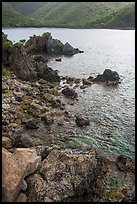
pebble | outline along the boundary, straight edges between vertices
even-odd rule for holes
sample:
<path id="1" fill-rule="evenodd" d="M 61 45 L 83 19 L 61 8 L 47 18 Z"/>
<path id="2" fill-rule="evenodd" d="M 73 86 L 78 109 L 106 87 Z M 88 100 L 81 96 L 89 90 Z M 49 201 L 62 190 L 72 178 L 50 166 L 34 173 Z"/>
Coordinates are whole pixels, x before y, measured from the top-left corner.
<path id="1" fill-rule="evenodd" d="M 10 105 L 8 104 L 3 104 L 2 107 L 2 109 L 7 110 L 11 109 L 10 108 Z"/>

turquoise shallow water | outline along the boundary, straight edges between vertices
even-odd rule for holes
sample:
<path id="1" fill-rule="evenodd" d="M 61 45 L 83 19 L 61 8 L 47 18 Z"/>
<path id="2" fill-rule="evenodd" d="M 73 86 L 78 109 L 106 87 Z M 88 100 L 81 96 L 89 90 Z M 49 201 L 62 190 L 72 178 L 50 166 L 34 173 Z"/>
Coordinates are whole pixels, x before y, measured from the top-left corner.
<path id="1" fill-rule="evenodd" d="M 67 57 L 63 56 L 61 63 L 55 61 L 54 59 L 49 62 L 49 65 L 54 69 L 58 69 L 61 76 L 62 75 L 84 78 L 91 76 L 89 75 L 95 76 L 103 72 L 107 68 L 118 72 L 120 76 L 122 83 L 115 87 L 108 87 L 103 85 L 95 84 L 85 90 L 85 92 L 79 89 L 77 91 L 79 95 L 79 102 L 73 106 L 66 108 L 73 113 L 80 113 L 90 118 L 90 126 L 79 130 L 75 138 L 70 138 L 68 145 L 75 147 L 88 147 L 92 146 L 97 147 L 107 152 L 113 152 L 134 157 L 135 151 L 135 30 L 119 30 L 75 29 L 47 28 L 18 28 L 14 29 L 3 29 L 4 32 L 8 34 L 9 39 L 16 41 L 26 38 L 33 34 L 40 35 L 44 32 L 51 32 L 53 37 L 61 40 L 63 43 L 68 42 L 73 46 L 85 51 L 83 54 L 78 54 L 71 57 Z"/>

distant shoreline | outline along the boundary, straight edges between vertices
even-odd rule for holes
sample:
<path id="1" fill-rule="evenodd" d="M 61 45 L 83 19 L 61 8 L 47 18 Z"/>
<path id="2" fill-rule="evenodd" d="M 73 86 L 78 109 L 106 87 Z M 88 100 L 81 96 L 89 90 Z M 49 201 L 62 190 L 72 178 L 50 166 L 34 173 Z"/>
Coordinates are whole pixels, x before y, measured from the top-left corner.
<path id="1" fill-rule="evenodd" d="M 13 27 L 2 27 L 2 29 L 6 29 L 17 28 L 53 28 L 68 29 L 98 29 L 105 30 L 103 29 L 108 30 L 106 29 L 113 30 L 135 30 L 135 28 L 86 28 L 80 27 L 82 28 L 77 28 L 63 27 L 57 27 L 43 26 L 24 26 L 20 27 L 17 26 Z"/>

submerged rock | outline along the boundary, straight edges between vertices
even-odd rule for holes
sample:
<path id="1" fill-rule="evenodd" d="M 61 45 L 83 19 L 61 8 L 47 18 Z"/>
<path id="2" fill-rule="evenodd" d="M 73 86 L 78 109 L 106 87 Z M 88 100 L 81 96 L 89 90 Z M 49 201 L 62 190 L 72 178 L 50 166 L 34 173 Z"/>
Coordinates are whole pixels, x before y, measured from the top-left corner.
<path id="1" fill-rule="evenodd" d="M 91 81 L 86 79 L 82 79 L 83 86 L 84 85 L 91 85 Z"/>
<path id="2" fill-rule="evenodd" d="M 58 59 L 54 59 L 56 60 L 54 61 L 61 62 L 61 58 L 56 58 Z"/>
<path id="3" fill-rule="evenodd" d="M 94 77 L 90 76 L 86 79 L 89 81 L 93 81 Z"/>
<path id="4" fill-rule="evenodd" d="M 76 116 L 76 120 L 75 120 L 77 125 L 80 127 L 86 126 L 90 124 L 90 123 L 89 119 L 81 116 Z"/>

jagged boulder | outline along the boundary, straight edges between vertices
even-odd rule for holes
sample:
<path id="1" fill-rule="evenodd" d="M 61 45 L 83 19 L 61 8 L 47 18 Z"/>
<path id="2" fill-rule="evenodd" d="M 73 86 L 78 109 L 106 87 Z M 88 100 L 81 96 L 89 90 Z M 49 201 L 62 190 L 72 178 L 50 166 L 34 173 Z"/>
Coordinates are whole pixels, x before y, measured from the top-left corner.
<path id="1" fill-rule="evenodd" d="M 9 67 L 10 70 L 13 71 L 14 74 L 21 79 L 26 80 L 32 80 L 37 78 L 37 74 L 35 71 L 33 64 L 32 64 L 30 59 L 27 54 L 24 47 L 19 43 L 14 44 L 3 35 L 2 52 L 2 57 L 3 55 L 2 61 L 3 67 Z"/>
<path id="2" fill-rule="evenodd" d="M 11 54 L 12 66 L 11 64 L 12 70 L 16 75 L 18 77 L 24 80 L 30 80 L 37 79 L 37 72 L 36 72 L 34 67 L 32 63 L 31 62 L 31 61 L 24 48 L 25 47 L 14 47 L 12 52 Z"/>
<path id="3" fill-rule="evenodd" d="M 47 52 L 48 54 L 61 55 L 63 52 L 64 45 L 60 40 L 54 39 L 50 38 L 52 39 L 49 39 L 46 46 L 47 46 Z"/>
<path id="4" fill-rule="evenodd" d="M 43 33 L 42 36 L 37 36 L 35 35 L 31 37 L 30 38 L 26 43 L 25 46 L 27 54 L 28 53 L 44 53 L 52 55 L 73 55 L 77 53 L 83 53 L 83 51 L 82 51 L 77 48 L 73 48 L 68 42 L 64 44 L 59 40 L 57 39 L 53 39 L 50 32 L 49 34 L 47 31 L 47 33 Z"/>
<path id="5" fill-rule="evenodd" d="M 46 53 L 47 51 L 47 42 L 50 37 L 50 35 L 48 36 L 49 35 L 45 36 L 47 35 L 38 36 L 35 35 L 31 36 L 29 40 L 25 43 L 25 48 L 27 53 Z"/>
<path id="6" fill-rule="evenodd" d="M 118 84 L 120 79 L 120 78 L 117 72 L 116 71 L 112 71 L 109 69 L 105 69 L 105 72 L 104 70 L 103 74 L 100 75 L 100 74 L 95 78 L 91 81 L 96 82 L 101 82 L 116 81 Z"/>

